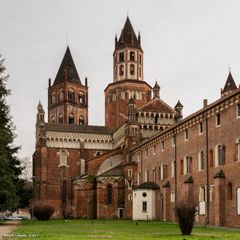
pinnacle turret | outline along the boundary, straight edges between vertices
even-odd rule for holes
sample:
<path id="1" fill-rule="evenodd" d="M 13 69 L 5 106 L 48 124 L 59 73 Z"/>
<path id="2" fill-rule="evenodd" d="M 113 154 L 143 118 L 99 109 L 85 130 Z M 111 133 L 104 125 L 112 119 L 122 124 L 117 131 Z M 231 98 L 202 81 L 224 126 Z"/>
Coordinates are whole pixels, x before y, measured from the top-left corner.
<path id="1" fill-rule="evenodd" d="M 230 70 L 229 69 L 229 74 L 224 87 L 225 88 L 221 89 L 221 96 L 223 96 L 237 89 L 236 83 L 235 82 L 233 78 Z"/>

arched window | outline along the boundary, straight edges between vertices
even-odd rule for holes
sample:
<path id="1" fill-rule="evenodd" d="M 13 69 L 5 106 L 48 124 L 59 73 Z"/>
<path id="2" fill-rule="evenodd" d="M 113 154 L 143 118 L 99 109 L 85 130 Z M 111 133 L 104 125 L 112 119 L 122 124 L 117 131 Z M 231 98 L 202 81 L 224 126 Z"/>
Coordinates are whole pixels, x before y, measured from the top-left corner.
<path id="1" fill-rule="evenodd" d="M 124 67 L 125 66 L 121 65 L 119 67 L 119 76 L 123 76 L 124 74 Z"/>
<path id="2" fill-rule="evenodd" d="M 62 124 L 63 122 L 63 115 L 64 114 L 60 113 L 58 119 L 58 123 Z"/>
<path id="3" fill-rule="evenodd" d="M 59 101 L 63 101 L 64 97 L 64 94 L 62 88 L 59 92 Z"/>
<path id="4" fill-rule="evenodd" d="M 130 51 L 130 61 L 135 61 L 135 52 L 134 51 Z"/>
<path id="5" fill-rule="evenodd" d="M 119 62 L 123 62 L 124 60 L 124 52 L 120 52 L 119 55 Z"/>
<path id="6" fill-rule="evenodd" d="M 80 104 L 84 104 L 85 103 L 84 98 L 84 94 L 83 93 L 79 93 L 78 98 Z"/>
<path id="7" fill-rule="evenodd" d="M 198 167 L 199 171 L 203 171 L 205 168 L 205 159 L 204 152 L 202 151 L 200 152 L 199 153 L 199 157 L 198 162 L 199 160 L 198 164 Z"/>
<path id="8" fill-rule="evenodd" d="M 84 125 L 84 117 L 82 116 L 80 116 L 79 121 L 79 125 Z"/>
<path id="9" fill-rule="evenodd" d="M 75 94 L 73 89 L 69 89 L 68 92 L 68 100 L 71 101 L 75 101 Z"/>
<path id="10" fill-rule="evenodd" d="M 227 198 L 228 200 L 232 200 L 232 183 L 228 183 L 227 188 Z"/>
<path id="11" fill-rule="evenodd" d="M 134 64 L 130 64 L 130 75 L 134 75 L 135 73 L 135 68 Z"/>
<path id="12" fill-rule="evenodd" d="M 56 96 L 54 92 L 51 94 L 51 104 L 54 104 L 56 101 Z"/>
<path id="13" fill-rule="evenodd" d="M 70 124 L 74 124 L 74 115 L 73 114 L 69 114 L 68 119 L 68 123 Z"/>
<path id="14" fill-rule="evenodd" d="M 139 76 L 141 79 L 142 75 L 142 70 L 140 66 L 139 68 Z"/>
<path id="15" fill-rule="evenodd" d="M 225 146 L 224 146 L 220 144 L 219 143 L 216 147 L 216 158 L 215 160 L 216 166 L 220 165 L 224 165 L 225 163 Z"/>
<path id="16" fill-rule="evenodd" d="M 192 158 L 188 156 L 186 156 L 184 160 L 184 174 L 190 173 L 192 170 Z"/>
<path id="17" fill-rule="evenodd" d="M 213 150 L 210 150 L 209 155 L 209 163 L 210 167 L 213 167 Z"/>
<path id="18" fill-rule="evenodd" d="M 112 186 L 113 185 L 109 184 L 107 186 L 107 204 L 112 204 L 112 193 L 113 191 Z"/>
<path id="19" fill-rule="evenodd" d="M 55 116 L 51 116 L 51 123 L 55 123 Z"/>

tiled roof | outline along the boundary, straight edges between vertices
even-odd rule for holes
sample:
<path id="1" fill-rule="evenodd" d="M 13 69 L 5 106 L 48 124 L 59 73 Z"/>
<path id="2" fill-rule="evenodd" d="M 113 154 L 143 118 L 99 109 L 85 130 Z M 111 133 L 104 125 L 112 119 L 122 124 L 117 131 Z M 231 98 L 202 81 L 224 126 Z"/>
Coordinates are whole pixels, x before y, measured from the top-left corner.
<path id="1" fill-rule="evenodd" d="M 79 76 L 73 60 L 69 47 L 67 47 L 66 51 L 59 69 L 57 74 L 53 85 L 63 82 L 66 80 L 81 85 L 80 77 Z"/>
<path id="2" fill-rule="evenodd" d="M 153 99 L 139 108 L 138 111 L 143 112 L 149 112 L 166 113 L 175 113 L 175 110 L 173 109 L 167 104 L 162 100 L 159 98 L 155 98 Z"/>
<path id="3" fill-rule="evenodd" d="M 131 23 L 129 17 L 127 17 L 124 27 L 122 31 L 119 39 L 116 44 L 116 49 L 126 47 L 140 48 L 141 50 L 140 42 L 137 38 Z"/>
<path id="4" fill-rule="evenodd" d="M 60 124 L 46 123 L 46 131 L 50 131 L 67 132 L 72 132 L 83 133 L 87 133 L 106 134 L 111 134 L 116 130 L 103 126 L 97 126 L 87 125 L 89 126 L 70 124 Z"/>
<path id="5" fill-rule="evenodd" d="M 117 176 L 124 176 L 124 171 L 122 163 L 121 165 L 116 166 L 116 167 L 111 169 L 107 171 L 102 173 L 103 174 L 98 175 L 98 177 L 102 177 Z"/>
<path id="6" fill-rule="evenodd" d="M 133 188 L 136 189 L 159 189 L 160 188 L 159 185 L 154 182 L 147 182 L 143 183 Z"/>

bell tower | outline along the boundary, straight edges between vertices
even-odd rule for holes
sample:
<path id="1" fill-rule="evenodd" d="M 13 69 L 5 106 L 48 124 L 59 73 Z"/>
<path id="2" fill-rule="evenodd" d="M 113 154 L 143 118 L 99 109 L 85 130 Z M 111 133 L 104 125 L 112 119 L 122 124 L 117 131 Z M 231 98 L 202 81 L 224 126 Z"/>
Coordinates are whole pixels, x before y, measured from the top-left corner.
<path id="1" fill-rule="evenodd" d="M 129 79 L 134 80 L 143 80 L 143 52 L 141 48 L 141 38 L 139 33 L 137 38 L 131 23 L 129 17 L 127 17 L 125 24 L 119 39 L 118 40 L 116 35 L 115 40 L 115 50 L 113 54 L 113 82 Z"/>
<path id="2" fill-rule="evenodd" d="M 143 73 L 143 51 L 141 47 L 141 37 L 139 33 L 137 38 L 131 23 L 128 15 L 122 31 L 120 37 L 115 36 L 115 48 L 113 54 L 113 82 L 108 85 L 105 90 L 105 124 L 107 127 L 116 128 L 120 127 L 124 122 L 128 120 L 128 103 L 131 98 L 136 104 L 136 108 L 138 108 L 146 103 L 151 100 L 151 93 L 152 87 L 147 84 L 144 80 Z"/>
<path id="3" fill-rule="evenodd" d="M 85 78 L 85 85 L 83 85 L 81 81 L 74 63 L 69 47 L 67 47 L 66 51 L 59 69 L 57 75 L 53 84 L 51 86 L 51 79 L 49 79 L 48 98 L 48 122 L 56 124 L 67 124 L 88 125 L 88 93 L 87 78 Z"/>

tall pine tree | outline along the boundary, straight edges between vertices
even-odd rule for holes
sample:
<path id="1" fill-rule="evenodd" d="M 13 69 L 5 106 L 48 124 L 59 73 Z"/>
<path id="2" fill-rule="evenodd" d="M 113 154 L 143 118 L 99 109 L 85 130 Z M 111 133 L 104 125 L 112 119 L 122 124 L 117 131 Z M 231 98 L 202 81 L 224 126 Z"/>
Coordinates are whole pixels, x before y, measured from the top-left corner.
<path id="1" fill-rule="evenodd" d="M 16 155 L 20 147 L 15 147 L 13 142 L 15 137 L 14 130 L 14 126 L 11 119 L 9 106 L 7 104 L 6 99 L 10 92 L 11 91 L 6 88 L 6 84 L 9 76 L 5 74 L 4 60 L 0 54 L 0 210 L 12 210 L 16 209 L 19 203 L 20 198 L 18 196 L 19 191 L 22 187 L 22 182 L 19 178 L 21 171 L 20 162 Z"/>

